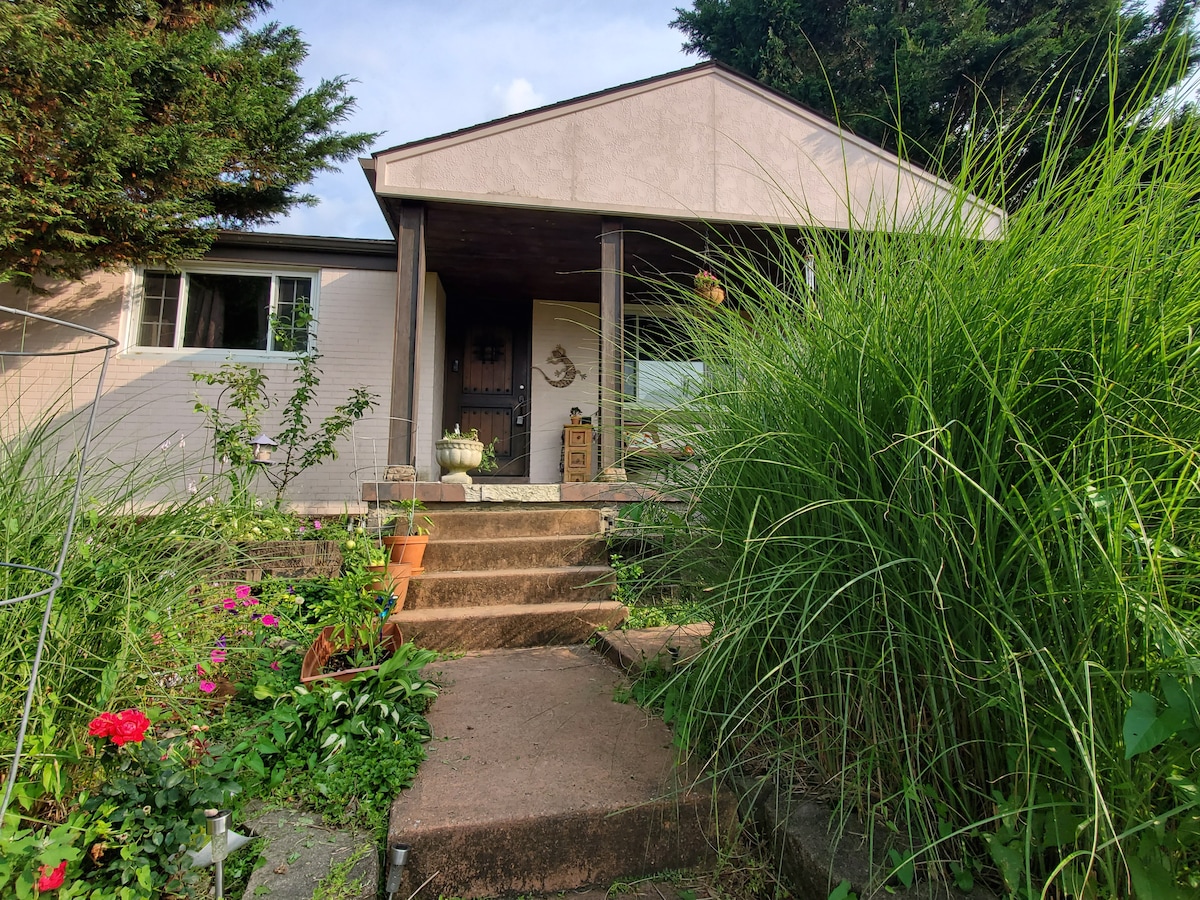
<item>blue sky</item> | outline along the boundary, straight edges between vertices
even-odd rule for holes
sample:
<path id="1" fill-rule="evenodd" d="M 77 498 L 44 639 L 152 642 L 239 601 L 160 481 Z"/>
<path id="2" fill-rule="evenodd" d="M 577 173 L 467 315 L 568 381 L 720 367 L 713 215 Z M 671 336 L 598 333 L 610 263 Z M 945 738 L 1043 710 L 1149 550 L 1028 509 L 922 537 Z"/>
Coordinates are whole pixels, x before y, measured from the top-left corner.
<path id="1" fill-rule="evenodd" d="M 682 54 L 683 34 L 668 27 L 683 0 L 521 0 L 505 4 L 487 0 L 277 0 L 267 17 L 300 29 L 311 50 L 301 72 L 313 85 L 323 77 L 346 75 L 358 81 L 350 88 L 358 103 L 346 130 L 385 132 L 371 149 L 385 148 L 695 64 L 699 58 Z M 308 190 L 322 199 L 318 206 L 298 210 L 261 230 L 276 232 L 361 237 L 390 237 L 357 161 L 319 177 Z"/>

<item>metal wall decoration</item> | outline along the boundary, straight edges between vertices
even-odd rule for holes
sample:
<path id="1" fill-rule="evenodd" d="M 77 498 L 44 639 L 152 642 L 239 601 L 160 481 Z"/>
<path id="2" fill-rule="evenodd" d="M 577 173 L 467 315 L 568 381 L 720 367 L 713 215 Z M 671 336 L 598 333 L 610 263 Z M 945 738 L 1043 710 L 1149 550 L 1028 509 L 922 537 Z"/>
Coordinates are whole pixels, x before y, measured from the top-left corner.
<path id="1" fill-rule="evenodd" d="M 556 388 L 565 388 L 574 382 L 577 377 L 581 380 L 587 378 L 584 374 L 579 372 L 561 345 L 556 345 L 547 358 L 547 363 L 555 368 L 553 380 L 539 366 L 532 366 L 531 368 L 541 374 L 550 386 Z"/>

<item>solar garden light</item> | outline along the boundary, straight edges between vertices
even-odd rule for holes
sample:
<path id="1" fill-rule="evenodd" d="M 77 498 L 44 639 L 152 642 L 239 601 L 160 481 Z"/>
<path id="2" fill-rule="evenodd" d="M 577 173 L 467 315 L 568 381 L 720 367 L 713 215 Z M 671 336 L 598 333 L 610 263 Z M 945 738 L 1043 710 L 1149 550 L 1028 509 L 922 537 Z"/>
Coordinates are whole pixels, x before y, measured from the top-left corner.
<path id="1" fill-rule="evenodd" d="M 402 843 L 394 843 L 389 846 L 388 859 L 388 872 L 385 887 L 386 896 L 391 900 L 399 889 L 403 873 L 410 851 L 410 845 Z"/>
<path id="2" fill-rule="evenodd" d="M 223 900 L 223 863 L 230 853 L 250 842 L 251 838 L 231 830 L 232 813 L 228 810 L 206 809 L 205 813 L 206 819 L 206 829 L 210 839 L 206 845 L 198 851 L 188 851 L 192 867 L 196 868 L 214 865 L 215 900 Z"/>
<path id="3" fill-rule="evenodd" d="M 216 900 L 220 900 L 224 897 L 223 884 L 223 863 L 229 852 L 229 827 L 233 814 L 227 810 L 210 810 L 206 812 L 208 833 L 210 836 L 212 859 L 214 867 L 215 895 Z"/>

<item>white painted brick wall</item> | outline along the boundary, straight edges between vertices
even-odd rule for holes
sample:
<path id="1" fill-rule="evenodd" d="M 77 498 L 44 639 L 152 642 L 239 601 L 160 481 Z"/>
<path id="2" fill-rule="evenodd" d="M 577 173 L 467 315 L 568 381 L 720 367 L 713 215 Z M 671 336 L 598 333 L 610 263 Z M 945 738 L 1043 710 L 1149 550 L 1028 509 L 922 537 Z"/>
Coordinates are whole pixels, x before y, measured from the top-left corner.
<path id="1" fill-rule="evenodd" d="M 562 481 L 560 467 L 562 426 L 568 422 L 570 409 L 576 406 L 597 422 L 599 399 L 599 305 L 595 304 L 535 300 L 533 306 L 532 358 L 534 366 L 539 367 L 544 375 L 535 370 L 532 374 L 531 398 L 531 447 L 530 480 L 534 483 L 553 483 Z M 557 380 L 562 373 L 547 359 L 556 345 L 561 345 L 580 374 L 567 388 L 553 388 L 547 380 Z"/>
<path id="2" fill-rule="evenodd" d="M 391 382 L 396 280 L 393 272 L 325 269 L 321 274 L 317 336 L 324 376 L 312 414 L 318 421 L 360 383 L 381 396 L 375 410 L 355 426 L 353 437 L 339 442 L 339 458 L 307 472 L 291 484 L 289 499 L 318 504 L 331 512 L 340 504 L 358 504 L 360 482 L 377 478 L 386 460 L 387 414 Z M 93 449 L 93 458 L 122 463 L 167 452 L 179 454 L 178 441 L 185 438 L 189 473 L 211 472 L 206 429 L 193 407 L 198 392 L 212 403 L 218 390 L 192 382 L 191 371 L 216 371 L 221 362 L 146 355 L 120 350 L 110 362 L 99 412 L 101 435 Z M 5 435 L 51 409 L 78 410 L 92 400 L 101 356 L 93 355 L 29 358 L 0 357 L 0 427 Z M 82 282 L 56 285 L 44 296 L 0 284 L 0 305 L 26 309 L 88 326 L 119 338 L 123 335 L 128 276 L 123 273 L 96 273 Z M 38 325 L 22 327 L 14 317 L 0 317 L 0 349 L 65 347 L 79 344 L 71 332 Z M 261 364 L 272 392 L 284 400 L 290 391 L 291 367 L 280 363 Z M 269 415 L 263 426 L 270 435 L 279 423 Z M 169 452 L 159 449 L 167 441 L 173 446 Z M 261 493 L 270 493 L 264 482 Z"/>

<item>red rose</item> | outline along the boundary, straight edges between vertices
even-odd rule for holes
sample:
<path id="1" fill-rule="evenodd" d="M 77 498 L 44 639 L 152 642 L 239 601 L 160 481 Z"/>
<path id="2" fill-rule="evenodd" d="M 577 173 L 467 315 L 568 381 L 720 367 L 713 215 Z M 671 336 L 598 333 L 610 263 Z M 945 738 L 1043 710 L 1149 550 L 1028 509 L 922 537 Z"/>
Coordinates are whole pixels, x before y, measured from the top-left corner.
<path id="1" fill-rule="evenodd" d="M 67 861 L 63 860 L 53 869 L 46 865 L 39 866 L 39 877 L 37 881 L 37 888 L 39 892 L 44 892 L 54 890 L 62 886 L 64 882 Z"/>
<path id="2" fill-rule="evenodd" d="M 101 714 L 92 720 L 89 724 L 89 734 L 93 737 L 110 737 L 113 731 L 117 718 L 114 714 L 105 712 Z"/>
<path id="3" fill-rule="evenodd" d="M 113 743 L 120 746 L 130 741 L 140 743 L 144 738 L 144 733 L 151 724 L 149 719 L 142 713 L 136 709 L 128 709 L 116 714 L 110 734 Z"/>

